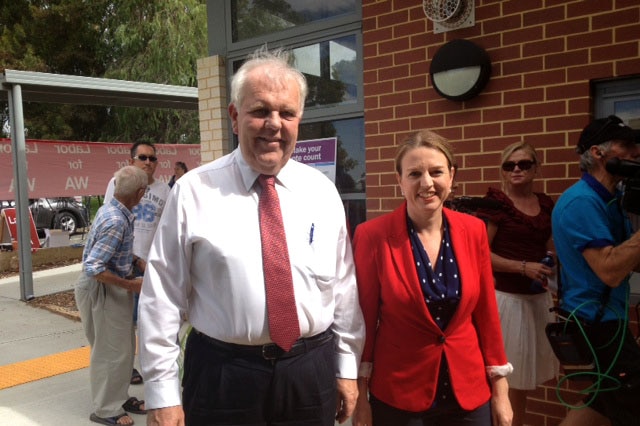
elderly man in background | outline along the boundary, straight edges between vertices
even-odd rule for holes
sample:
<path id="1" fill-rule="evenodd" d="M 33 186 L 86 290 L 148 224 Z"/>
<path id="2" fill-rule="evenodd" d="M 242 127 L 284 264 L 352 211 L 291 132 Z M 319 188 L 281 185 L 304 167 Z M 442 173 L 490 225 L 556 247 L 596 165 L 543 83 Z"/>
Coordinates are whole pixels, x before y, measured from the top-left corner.
<path id="1" fill-rule="evenodd" d="M 97 212 L 84 249 L 82 270 L 74 292 L 85 334 L 91 346 L 90 371 L 91 390 L 94 412 L 89 416 L 92 422 L 109 425 L 132 425 L 133 421 L 126 412 L 145 414 L 144 402 L 128 396 L 128 390 L 135 346 L 135 337 L 132 314 L 134 293 L 140 293 L 142 278 L 130 278 L 132 269 L 137 260 L 132 251 L 134 219 L 132 211 L 146 192 L 148 178 L 142 169 L 132 166 L 126 166 L 115 173 L 114 197 Z"/>

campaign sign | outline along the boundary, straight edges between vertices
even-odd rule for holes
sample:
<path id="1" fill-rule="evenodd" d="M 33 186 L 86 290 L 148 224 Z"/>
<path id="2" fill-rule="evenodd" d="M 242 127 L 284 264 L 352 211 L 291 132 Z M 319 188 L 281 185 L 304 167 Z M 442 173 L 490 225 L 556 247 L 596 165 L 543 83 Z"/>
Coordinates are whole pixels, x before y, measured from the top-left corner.
<path id="1" fill-rule="evenodd" d="M 336 171 L 337 147 L 337 137 L 332 138 L 318 139 L 313 140 L 297 141 L 295 150 L 291 158 L 296 161 L 309 165 L 316 168 L 322 172 L 335 183 Z"/>

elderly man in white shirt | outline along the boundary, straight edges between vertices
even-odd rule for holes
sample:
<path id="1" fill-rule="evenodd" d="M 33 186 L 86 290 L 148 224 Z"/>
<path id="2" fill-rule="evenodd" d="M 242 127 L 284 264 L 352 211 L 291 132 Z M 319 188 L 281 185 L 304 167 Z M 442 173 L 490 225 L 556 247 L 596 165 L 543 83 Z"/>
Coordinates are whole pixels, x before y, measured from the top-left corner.
<path id="1" fill-rule="evenodd" d="M 356 376 L 364 337 L 364 325 L 359 304 L 350 242 L 342 203 L 334 184 L 319 171 L 289 159 L 294 150 L 307 91 L 304 76 L 287 63 L 287 52 L 259 49 L 233 77 L 229 112 L 240 147 L 226 156 L 189 172 L 177 182 L 167 203 L 150 254 L 140 302 L 140 360 L 146 384 L 145 392 L 149 424 L 168 425 L 230 425 L 333 425 L 335 419 L 342 423 L 352 414 L 357 396 Z M 276 343 L 270 324 L 263 256 L 259 200 L 263 191 L 260 175 L 275 176 L 275 185 L 280 204 L 295 300 L 292 310 L 297 316 L 296 340 L 291 344 Z M 194 327 L 186 347 L 182 401 L 180 395 L 177 336 L 185 314 Z"/>

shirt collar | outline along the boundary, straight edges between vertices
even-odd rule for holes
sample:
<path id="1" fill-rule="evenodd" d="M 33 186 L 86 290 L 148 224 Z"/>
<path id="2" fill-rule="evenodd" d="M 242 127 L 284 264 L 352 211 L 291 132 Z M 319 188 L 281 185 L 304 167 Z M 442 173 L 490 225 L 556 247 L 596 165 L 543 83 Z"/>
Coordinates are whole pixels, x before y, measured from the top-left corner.
<path id="1" fill-rule="evenodd" d="M 245 160 L 241 152 L 240 148 L 236 148 L 233 153 L 239 169 L 243 183 L 248 193 L 256 182 L 259 175 L 259 173 L 252 169 Z M 291 164 L 293 160 L 290 159 L 276 176 L 276 180 L 284 187 L 289 187 L 291 183 L 295 182 L 295 179 Z"/>
<path id="2" fill-rule="evenodd" d="M 608 203 L 615 199 L 618 194 L 613 194 L 603 185 L 598 181 L 590 174 L 585 172 L 582 176 L 582 180 L 598 194 L 602 199 L 606 203 Z"/>
<path id="3" fill-rule="evenodd" d="M 117 198 L 113 197 L 110 202 L 110 204 L 114 206 L 119 210 L 120 210 L 130 224 L 134 222 L 135 218 L 134 214 L 120 202 Z"/>

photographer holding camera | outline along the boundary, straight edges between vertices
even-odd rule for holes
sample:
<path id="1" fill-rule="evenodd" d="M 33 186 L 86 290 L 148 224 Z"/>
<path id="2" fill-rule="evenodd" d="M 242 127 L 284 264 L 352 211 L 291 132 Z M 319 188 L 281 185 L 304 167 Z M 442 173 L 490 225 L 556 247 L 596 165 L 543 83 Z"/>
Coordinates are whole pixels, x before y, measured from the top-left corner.
<path id="1" fill-rule="evenodd" d="M 595 386 L 591 386 L 583 407 L 571 410 L 561 425 L 578 425 L 582 426 L 608 424 L 607 420 L 613 425 L 640 425 L 640 347 L 634 340 L 627 325 L 629 285 L 630 272 L 639 270 L 640 258 L 640 232 L 633 233 L 628 215 L 621 203 L 621 192 L 618 187 L 624 176 L 606 164 L 620 160 L 631 161 L 640 155 L 640 151 L 636 145 L 634 131 L 623 123 L 619 117 L 613 116 L 595 120 L 585 127 L 580 136 L 576 151 L 580 156 L 580 167 L 583 172 L 582 178 L 561 195 L 552 213 L 553 238 L 560 263 L 562 290 L 560 304 L 561 313 L 580 319 L 595 355 Z"/>

